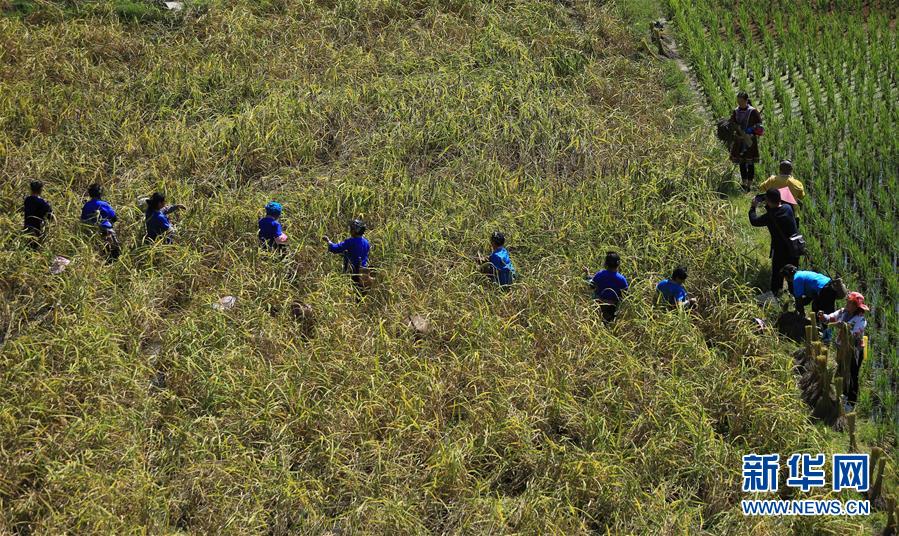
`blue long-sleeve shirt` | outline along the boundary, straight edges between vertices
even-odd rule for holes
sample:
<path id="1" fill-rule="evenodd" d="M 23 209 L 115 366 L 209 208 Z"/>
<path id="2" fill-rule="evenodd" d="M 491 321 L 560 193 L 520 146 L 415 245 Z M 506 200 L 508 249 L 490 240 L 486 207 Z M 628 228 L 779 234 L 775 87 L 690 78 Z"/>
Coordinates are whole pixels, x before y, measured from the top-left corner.
<path id="1" fill-rule="evenodd" d="M 503 247 L 497 249 L 490 255 L 489 260 L 495 270 L 497 281 L 500 285 L 511 285 L 514 276 L 515 270 L 508 251 Z"/>
<path id="2" fill-rule="evenodd" d="M 265 216 L 258 221 L 259 229 L 258 236 L 260 240 L 270 246 L 274 245 L 275 238 L 279 237 L 283 232 L 282 226 L 278 220 L 270 216 Z"/>
<path id="3" fill-rule="evenodd" d="M 344 259 L 344 272 L 358 273 L 363 267 L 367 267 L 370 248 L 370 242 L 365 238 L 360 236 L 358 237 L 350 237 L 339 243 L 329 243 L 328 250 L 333 253 L 343 253 Z"/>
<path id="4" fill-rule="evenodd" d="M 154 240 L 163 235 L 172 228 L 167 215 L 171 210 L 169 206 L 161 210 L 157 210 L 153 211 L 147 215 L 145 223 L 146 227 L 146 236 L 148 240 Z"/>
<path id="5" fill-rule="evenodd" d="M 114 210 L 106 201 L 98 199 L 90 199 L 83 207 L 81 215 L 81 221 L 85 223 L 97 225 L 106 229 L 112 229 L 112 224 L 118 219 Z"/>
<path id="6" fill-rule="evenodd" d="M 675 281 L 669 279 L 665 279 L 658 284 L 656 288 L 657 290 L 669 304 L 674 305 L 687 301 L 687 293 L 684 287 Z"/>
<path id="7" fill-rule="evenodd" d="M 810 271 L 798 271 L 794 274 L 792 286 L 793 295 L 798 298 L 805 296 L 810 297 L 816 297 L 826 285 L 831 282 L 831 278 L 819 273 Z"/>

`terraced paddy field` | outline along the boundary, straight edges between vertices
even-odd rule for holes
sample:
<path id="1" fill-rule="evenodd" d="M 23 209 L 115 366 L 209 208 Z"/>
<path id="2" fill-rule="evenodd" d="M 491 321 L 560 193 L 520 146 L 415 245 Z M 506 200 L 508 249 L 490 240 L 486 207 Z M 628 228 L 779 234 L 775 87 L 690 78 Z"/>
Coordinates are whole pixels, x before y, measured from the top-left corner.
<path id="1" fill-rule="evenodd" d="M 810 245 L 809 266 L 825 273 L 841 275 L 872 302 L 871 358 L 862 373 L 872 388 L 862 405 L 874 418 L 887 423 L 895 438 L 899 433 L 899 187 L 899 79 L 899 42 L 896 31 L 897 3 L 888 1 L 810 2 L 755 0 L 737 2 L 669 0 L 681 45 L 713 112 L 720 117 L 729 117 L 738 87 L 747 90 L 763 113 L 766 133 L 761 141 L 762 161 L 758 168 L 759 181 L 775 172 L 780 159 L 793 160 L 797 177 L 804 182 L 808 196 L 801 209 L 802 224 Z"/>
<path id="2" fill-rule="evenodd" d="M 744 517 L 740 509 L 742 456 L 747 453 L 842 452 L 847 438 L 811 421 L 797 390 L 789 348 L 752 320 L 759 314 L 745 276 L 758 270 L 757 260 L 741 254 L 744 222 L 712 190 L 720 152 L 675 67 L 648 54 L 638 38 L 650 19 L 632 19 L 634 2 L 351 0 L 189 1 L 176 13 L 147 1 L 0 1 L 0 528 L 1 534 L 859 534 L 884 526 L 884 511 L 864 518 Z M 326 253 L 320 235 L 339 236 L 354 216 L 367 220 L 377 284 L 359 301 L 337 258 Z M 619 251 L 631 287 L 614 327 L 604 326 L 580 275 L 583 265 L 597 268 L 609 248 Z M 106 264 L 95 238 L 77 224 L 84 190 L 101 182 L 116 209 L 123 256 Z M 173 217 L 178 230 L 173 244 L 140 245 L 144 221 L 135 199 L 157 189 L 188 208 Z M 42 249 L 34 253 L 20 238 L 22 193 L 31 179 L 41 179 L 56 216 Z M 503 230 L 520 278 L 507 293 L 485 284 L 472 260 L 494 230 Z M 654 285 L 680 263 L 689 267 L 688 290 L 700 299 L 696 314 L 653 306 Z M 278 257 L 258 248 L 255 223 L 271 198 L 283 203 L 289 254 Z M 814 489 L 803 498 L 859 498 L 858 494 Z M 63 273 L 48 273 L 57 254 L 72 260 Z M 865 449 L 885 441 L 859 430 Z"/>

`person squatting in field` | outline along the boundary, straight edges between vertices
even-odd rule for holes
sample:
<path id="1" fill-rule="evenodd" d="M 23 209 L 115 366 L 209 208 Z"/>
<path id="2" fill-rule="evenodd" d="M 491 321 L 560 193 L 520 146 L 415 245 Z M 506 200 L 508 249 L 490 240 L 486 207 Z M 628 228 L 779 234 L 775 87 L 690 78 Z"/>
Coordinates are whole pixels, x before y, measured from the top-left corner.
<path id="1" fill-rule="evenodd" d="M 605 323 L 611 323 L 615 319 L 621 299 L 629 287 L 627 279 L 619 273 L 620 257 L 617 252 L 607 252 L 604 263 L 604 269 L 597 272 L 591 277 L 589 268 L 584 268 L 588 283 L 594 290 L 593 297 L 599 304 Z"/>
<path id="2" fill-rule="evenodd" d="M 285 251 L 288 238 L 284 232 L 281 224 L 279 220 L 282 214 L 283 208 L 281 204 L 271 200 L 264 208 L 265 216 L 260 219 L 258 223 L 258 237 L 261 245 L 266 248 L 279 251 Z"/>
<path id="3" fill-rule="evenodd" d="M 23 230 L 30 240 L 28 245 L 34 249 L 38 249 L 45 235 L 46 229 L 46 220 L 53 215 L 51 204 L 41 197 L 43 190 L 43 183 L 39 181 L 32 181 L 30 184 L 30 194 L 24 198 L 23 207 L 24 221 L 23 226 Z"/>
<path id="4" fill-rule="evenodd" d="M 731 161 L 739 165 L 742 186 L 745 191 L 749 192 L 755 180 L 755 164 L 759 162 L 760 156 L 758 142 L 758 137 L 763 135 L 764 129 L 760 112 L 752 106 L 748 93 L 741 91 L 737 96 L 738 106 L 734 109 L 729 121 L 739 129 L 731 145 L 730 154 Z"/>
<path id="5" fill-rule="evenodd" d="M 87 192 L 89 199 L 83 206 L 80 219 L 81 222 L 97 229 L 103 237 L 107 254 L 110 260 L 118 258 L 121 252 L 118 240 L 113 225 L 117 220 L 117 216 L 111 205 L 102 199 L 103 195 L 102 187 L 96 183 L 89 186 Z"/>
<path id="6" fill-rule="evenodd" d="M 772 264 L 770 282 L 770 290 L 776 296 L 780 294 L 783 288 L 784 276 L 782 272 L 783 267 L 787 265 L 799 265 L 799 257 L 793 249 L 790 239 L 798 230 L 791 206 L 781 202 L 781 194 L 779 190 L 770 187 L 764 195 L 755 197 L 751 203 L 749 211 L 749 220 L 751 225 L 755 227 L 767 227 L 771 237 L 770 256 Z M 765 214 L 758 216 L 756 212 L 757 205 L 763 199 L 765 203 L 766 210 Z"/>
<path id="7" fill-rule="evenodd" d="M 492 253 L 486 259 L 479 255 L 476 260 L 480 267 L 480 272 L 486 275 L 489 280 L 500 285 L 500 287 L 505 288 L 512 284 L 516 274 L 515 269 L 508 251 L 504 246 L 506 241 L 505 235 L 501 232 L 493 232 L 490 238 L 490 245 L 492 249 Z"/>
<path id="8" fill-rule="evenodd" d="M 171 243 L 174 232 L 174 228 L 168 219 L 168 215 L 176 211 L 186 208 L 181 204 L 171 205 L 166 205 L 166 198 L 161 192 L 156 192 L 146 201 L 145 222 L 145 227 L 146 233 L 144 239 L 144 243 L 151 243 L 161 239 L 165 243 Z"/>
<path id="9" fill-rule="evenodd" d="M 690 309 L 695 308 L 697 301 L 695 297 L 689 298 L 686 290 L 684 284 L 688 276 L 687 270 L 684 266 L 679 266 L 674 269 L 670 278 L 663 280 L 656 285 L 656 301 L 661 301 L 673 306 L 681 306 Z"/>
<path id="10" fill-rule="evenodd" d="M 328 251 L 335 254 L 343 254 L 343 272 L 352 274 L 352 279 L 358 289 L 364 292 L 370 284 L 370 277 L 368 267 L 368 261 L 370 250 L 370 243 L 363 235 L 366 230 L 366 226 L 360 219 L 353 219 L 349 225 L 350 237 L 338 243 L 333 243 L 327 235 L 322 238 L 328 245 Z"/>
<path id="11" fill-rule="evenodd" d="M 820 312 L 827 314 L 834 313 L 836 300 L 846 297 L 843 287 L 828 276 L 813 271 L 799 270 L 795 265 L 787 264 L 782 271 L 787 281 L 791 292 L 795 299 L 796 312 L 803 316 L 806 305 L 811 304 L 813 310 L 816 314 Z"/>
<path id="12" fill-rule="evenodd" d="M 759 193 L 765 193 L 769 189 L 777 189 L 788 188 L 797 204 L 792 206 L 794 217 L 798 228 L 799 222 L 798 205 L 805 196 L 805 192 L 803 184 L 793 176 L 793 164 L 788 160 L 782 160 L 779 165 L 779 174 L 771 176 L 760 184 L 759 189 Z"/>

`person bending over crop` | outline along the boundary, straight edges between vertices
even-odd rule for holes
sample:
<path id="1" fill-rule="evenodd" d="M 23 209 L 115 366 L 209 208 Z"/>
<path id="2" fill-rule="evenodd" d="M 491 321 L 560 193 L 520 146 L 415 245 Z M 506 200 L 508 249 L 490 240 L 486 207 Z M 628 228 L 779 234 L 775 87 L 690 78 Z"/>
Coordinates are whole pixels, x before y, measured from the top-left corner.
<path id="1" fill-rule="evenodd" d="M 282 226 L 279 220 L 282 213 L 282 205 L 274 201 L 271 201 L 265 205 L 265 216 L 259 220 L 258 225 L 259 229 L 258 236 L 261 244 L 268 249 L 283 251 L 285 250 L 288 237 L 283 231 Z"/>
<path id="2" fill-rule="evenodd" d="M 858 292 L 850 292 L 847 296 L 847 302 L 845 307 L 829 314 L 819 311 L 817 317 L 819 321 L 830 323 L 845 323 L 849 325 L 849 331 L 854 354 L 851 364 L 851 374 L 850 385 L 847 393 L 847 398 L 850 404 L 854 406 L 857 401 L 859 390 L 859 382 L 858 377 L 864 354 L 863 350 L 864 334 L 867 322 L 864 314 L 869 311 L 869 307 L 865 304 L 863 295 Z"/>
<path id="3" fill-rule="evenodd" d="M 172 213 L 178 210 L 183 210 L 185 207 L 179 204 L 173 205 L 166 205 L 166 198 L 161 192 L 155 192 L 147 201 L 145 216 L 145 222 L 146 234 L 144 240 L 145 243 L 150 243 L 161 239 L 166 243 L 171 243 L 174 229 L 167 216 Z"/>
<path id="4" fill-rule="evenodd" d="M 339 243 L 332 243 L 328 236 L 324 236 L 323 240 L 328 244 L 328 249 L 331 253 L 342 254 L 344 259 L 343 266 L 343 272 L 352 274 L 352 279 L 359 291 L 364 291 L 370 284 L 370 275 L 368 267 L 368 260 L 370 249 L 370 242 L 362 236 L 366 230 L 365 224 L 360 219 L 353 219 L 349 225 L 350 237 Z"/>
<path id="5" fill-rule="evenodd" d="M 759 185 L 759 192 L 764 193 L 768 190 L 773 188 L 778 190 L 785 187 L 789 189 L 797 203 L 801 201 L 805 195 L 804 187 L 802 183 L 793 176 L 793 165 L 791 161 L 787 160 L 782 160 L 779 165 L 779 174 L 771 176 Z M 798 215 L 798 204 L 792 208 L 798 226 L 799 222 Z"/>
<path id="6" fill-rule="evenodd" d="M 749 211 L 749 220 L 751 225 L 757 227 L 767 227 L 769 231 L 771 242 L 769 255 L 772 263 L 770 283 L 770 289 L 774 295 L 778 295 L 782 292 L 784 277 L 782 270 L 785 265 L 797 265 L 799 261 L 799 252 L 791 239 L 797 232 L 797 227 L 791 206 L 781 202 L 781 195 L 779 190 L 770 187 L 763 195 L 757 196 L 752 201 Z M 761 200 L 765 201 L 766 213 L 760 216 L 756 215 L 756 207 Z"/>
<path id="7" fill-rule="evenodd" d="M 689 298 L 686 290 L 683 286 L 688 276 L 686 268 L 681 265 L 673 270 L 671 277 L 660 282 L 656 287 L 657 295 L 657 300 L 662 300 L 669 305 L 680 306 L 690 309 L 696 306 L 696 298 Z"/>
<path id="8" fill-rule="evenodd" d="M 737 133 L 731 146 L 730 155 L 731 161 L 739 165 L 742 186 L 745 191 L 749 192 L 755 179 L 755 165 L 759 160 L 758 137 L 764 134 L 761 113 L 752 106 L 749 96 L 746 92 L 741 91 L 737 96 L 737 106 L 731 115 L 730 122 L 737 127 Z"/>
<path id="9" fill-rule="evenodd" d="M 489 257 L 485 259 L 479 255 L 476 261 L 480 266 L 480 271 L 488 277 L 492 282 L 497 283 L 502 287 L 505 288 L 512 284 L 515 274 L 515 269 L 510 257 L 510 254 L 504 246 L 506 239 L 504 234 L 500 232 L 493 232 L 490 238 L 490 243 L 492 251 Z"/>
<path id="10" fill-rule="evenodd" d="M 43 183 L 39 181 L 32 181 L 30 184 L 30 194 L 24 198 L 23 207 L 24 221 L 23 230 L 30 239 L 29 244 L 33 249 L 38 249 L 44 237 L 46 221 L 48 217 L 52 217 L 52 209 L 50 204 L 41 197 L 43 189 Z"/>
<path id="11" fill-rule="evenodd" d="M 620 257 L 616 252 L 607 252 L 604 263 L 604 269 L 597 272 L 591 277 L 589 268 L 585 267 L 584 272 L 588 278 L 588 282 L 594 291 L 594 299 L 599 303 L 605 323 L 610 323 L 614 320 L 621 300 L 629 287 L 627 279 L 619 273 Z"/>
<path id="12" fill-rule="evenodd" d="M 796 312 L 804 316 L 804 307 L 811 302 L 812 309 L 816 314 L 820 312 L 827 314 L 834 313 L 836 300 L 846 297 L 844 286 L 840 282 L 836 282 L 827 276 L 813 271 L 800 271 L 795 265 L 787 264 L 782 271 L 787 281 L 791 292 L 795 299 Z"/>
<path id="13" fill-rule="evenodd" d="M 101 186 L 98 184 L 93 184 L 88 187 L 87 194 L 89 199 L 83 206 L 80 219 L 82 223 L 92 226 L 97 228 L 104 240 L 108 257 L 111 259 L 117 258 L 121 252 L 119 244 L 113 225 L 117 220 L 117 216 L 111 205 L 102 199 L 103 193 Z"/>

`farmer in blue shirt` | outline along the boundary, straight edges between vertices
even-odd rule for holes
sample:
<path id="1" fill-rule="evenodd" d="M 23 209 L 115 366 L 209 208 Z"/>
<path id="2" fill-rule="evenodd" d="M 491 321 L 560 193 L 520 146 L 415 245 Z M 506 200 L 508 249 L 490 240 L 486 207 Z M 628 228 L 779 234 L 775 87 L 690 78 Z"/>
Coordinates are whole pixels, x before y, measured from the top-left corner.
<path id="1" fill-rule="evenodd" d="M 515 274 L 515 270 L 508 251 L 504 246 L 506 240 L 504 234 L 500 232 L 494 232 L 491 236 L 490 243 L 493 250 L 490 256 L 486 259 L 480 256 L 476 260 L 481 266 L 480 271 L 488 276 L 490 280 L 505 288 L 512 284 Z"/>
<path id="2" fill-rule="evenodd" d="M 115 211 L 106 201 L 102 200 L 103 191 L 99 184 L 93 184 L 88 187 L 87 194 L 89 199 L 82 208 L 81 221 L 87 224 L 96 225 L 102 229 L 112 230 L 113 226 L 117 219 Z"/>
<path id="3" fill-rule="evenodd" d="M 629 287 L 627 280 L 618 270 L 620 263 L 620 256 L 615 252 L 607 252 L 604 263 L 605 269 L 598 271 L 590 278 L 591 271 L 585 267 L 584 271 L 588 278 L 588 283 L 594 290 L 594 299 L 599 302 L 605 323 L 611 323 L 616 315 L 618 307 L 624 293 Z"/>
<path id="4" fill-rule="evenodd" d="M 186 208 L 182 205 L 172 205 L 166 206 L 166 200 L 164 195 L 159 192 L 155 192 L 147 201 L 145 220 L 146 233 L 144 242 L 147 243 L 153 242 L 162 237 L 165 243 L 171 243 L 172 239 L 172 234 L 174 230 L 167 216 L 173 212 Z"/>
<path id="5" fill-rule="evenodd" d="M 816 314 L 820 312 L 831 315 L 835 310 L 836 299 L 845 297 L 844 291 L 833 283 L 835 282 L 830 277 L 813 271 L 800 271 L 795 265 L 789 264 L 783 267 L 783 274 L 787 281 L 791 292 L 795 299 L 796 312 L 804 316 L 804 306 L 811 303 L 812 309 Z"/>
<path id="6" fill-rule="evenodd" d="M 284 251 L 286 247 L 287 237 L 283 231 L 281 223 L 278 221 L 282 213 L 282 204 L 272 201 L 265 205 L 265 217 L 261 218 L 258 223 L 259 229 L 258 236 L 261 244 L 270 249 Z"/>
<path id="7" fill-rule="evenodd" d="M 688 308 L 694 307 L 696 303 L 696 298 L 688 298 L 687 292 L 683 285 L 688 277 L 686 267 L 680 266 L 675 268 L 670 278 L 662 281 L 656 286 L 657 296 L 661 297 L 665 302 L 671 305 L 680 306 L 682 305 Z"/>
<path id="8" fill-rule="evenodd" d="M 112 225 L 117 221 L 117 216 L 111 205 L 102 199 L 103 190 L 99 184 L 93 184 L 88 187 L 87 194 L 89 199 L 83 206 L 80 219 L 82 223 L 96 227 L 104 239 L 107 253 L 110 259 L 116 259 L 120 254 L 120 249 L 118 240 Z"/>
<path id="9" fill-rule="evenodd" d="M 352 279 L 358 289 L 364 292 L 371 283 L 370 274 L 368 268 L 368 260 L 370 249 L 370 242 L 362 236 L 366 230 L 365 224 L 360 219 L 353 219 L 349 225 L 350 237 L 339 243 L 332 243 L 328 236 L 324 236 L 323 240 L 328 244 L 328 249 L 331 253 L 342 254 L 344 259 L 343 272 L 352 274 Z"/>

